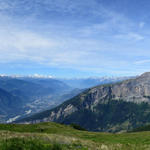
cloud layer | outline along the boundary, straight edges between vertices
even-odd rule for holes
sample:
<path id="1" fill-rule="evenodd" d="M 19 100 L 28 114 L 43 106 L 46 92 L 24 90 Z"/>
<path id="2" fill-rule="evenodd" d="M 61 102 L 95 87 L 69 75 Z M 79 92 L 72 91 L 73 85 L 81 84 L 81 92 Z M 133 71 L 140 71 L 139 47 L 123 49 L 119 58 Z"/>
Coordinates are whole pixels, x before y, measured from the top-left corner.
<path id="1" fill-rule="evenodd" d="M 27 66 L 23 65 L 20 68 L 33 67 L 33 70 L 39 65 L 51 72 L 51 68 L 66 69 L 71 72 L 75 70 L 79 72 L 85 72 L 85 77 L 92 72 L 93 75 L 105 75 L 103 74 L 112 75 L 131 75 L 140 73 L 149 69 L 148 65 L 144 66 L 145 60 L 149 60 L 150 52 L 148 47 L 150 32 L 148 28 L 147 29 L 148 23 L 144 20 L 135 19 L 127 14 L 119 12 L 112 7 L 107 7 L 103 0 L 99 1 L 95 0 L 89 0 L 88 2 L 85 0 L 80 1 L 66 0 L 58 1 L 60 0 L 43 0 L 45 1 L 37 0 L 13 0 L 15 1 L 7 0 L 0 0 L 0 20 L 1 18 L 0 27 L 0 67 L 7 64 L 9 69 L 10 63 L 14 68 L 18 68 L 18 64 L 24 64 L 25 61 Z M 145 62 L 149 64 L 149 61 Z"/>

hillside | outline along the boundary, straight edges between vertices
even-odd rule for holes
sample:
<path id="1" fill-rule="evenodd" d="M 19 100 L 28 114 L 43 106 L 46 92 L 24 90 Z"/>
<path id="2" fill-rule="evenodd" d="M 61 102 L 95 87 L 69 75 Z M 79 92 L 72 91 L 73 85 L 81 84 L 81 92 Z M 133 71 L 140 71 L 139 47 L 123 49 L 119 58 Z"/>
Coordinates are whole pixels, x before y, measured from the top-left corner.
<path id="1" fill-rule="evenodd" d="M 10 122 L 18 118 L 24 117 L 30 115 L 30 114 L 45 110 L 53 107 L 61 103 L 65 100 L 74 96 L 74 95 L 78 94 L 79 91 L 75 91 L 73 94 L 72 91 L 73 89 L 69 87 L 69 86 L 62 82 L 54 79 L 48 79 L 28 78 L 28 80 L 24 78 L 15 77 L 7 76 L 0 76 L 0 105 L 0 122 Z"/>
<path id="2" fill-rule="evenodd" d="M 149 137 L 150 132 L 124 133 L 119 134 L 101 133 L 82 131 L 74 129 L 70 126 L 63 125 L 54 123 L 39 123 L 41 124 L 27 125 L 0 124 L 0 149 L 3 150 L 16 150 L 50 150 L 48 149 L 55 150 L 111 150 L 128 150 L 132 149 L 141 150 L 146 150 L 150 148 L 150 135 Z"/>
<path id="3" fill-rule="evenodd" d="M 19 113 L 23 113 L 23 109 L 20 109 L 23 107 L 21 107 L 23 103 L 22 99 L 18 98 L 20 97 L 15 96 L 8 92 L 2 89 L 0 89 L 0 122 L 2 122 L 6 120 L 6 119 L 10 119 L 8 118 L 18 114 Z"/>
<path id="4" fill-rule="evenodd" d="M 150 124 L 143 126 L 141 126 L 132 130 L 132 132 L 137 132 L 150 131 Z"/>
<path id="5" fill-rule="evenodd" d="M 80 125 L 85 128 L 92 131 L 102 131 L 113 132 L 126 131 L 145 124 L 150 123 L 150 107 L 149 103 L 150 99 L 150 73 L 145 73 L 140 76 L 134 79 L 126 80 L 118 83 L 101 85 L 87 90 L 72 99 L 65 102 L 61 105 L 51 110 L 46 111 L 24 119 L 20 122 L 29 123 L 34 123 L 52 121 L 67 124 L 75 123 Z"/>

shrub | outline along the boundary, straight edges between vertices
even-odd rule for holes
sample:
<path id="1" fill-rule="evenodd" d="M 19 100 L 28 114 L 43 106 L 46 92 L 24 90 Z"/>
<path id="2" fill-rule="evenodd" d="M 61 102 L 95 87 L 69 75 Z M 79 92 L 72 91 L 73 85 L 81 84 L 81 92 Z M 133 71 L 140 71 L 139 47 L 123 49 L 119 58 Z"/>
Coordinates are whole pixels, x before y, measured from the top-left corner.
<path id="1" fill-rule="evenodd" d="M 88 131 L 87 130 L 79 125 L 73 123 L 69 125 L 75 129 L 84 131 Z"/>

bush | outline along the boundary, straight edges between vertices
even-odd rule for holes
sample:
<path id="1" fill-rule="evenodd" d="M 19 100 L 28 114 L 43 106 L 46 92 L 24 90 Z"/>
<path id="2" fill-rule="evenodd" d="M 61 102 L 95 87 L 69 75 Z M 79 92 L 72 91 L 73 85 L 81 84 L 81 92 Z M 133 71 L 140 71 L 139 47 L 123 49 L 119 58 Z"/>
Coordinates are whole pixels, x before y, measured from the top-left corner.
<path id="1" fill-rule="evenodd" d="M 75 129 L 84 131 L 88 131 L 87 130 L 79 125 L 73 123 L 69 125 Z"/>

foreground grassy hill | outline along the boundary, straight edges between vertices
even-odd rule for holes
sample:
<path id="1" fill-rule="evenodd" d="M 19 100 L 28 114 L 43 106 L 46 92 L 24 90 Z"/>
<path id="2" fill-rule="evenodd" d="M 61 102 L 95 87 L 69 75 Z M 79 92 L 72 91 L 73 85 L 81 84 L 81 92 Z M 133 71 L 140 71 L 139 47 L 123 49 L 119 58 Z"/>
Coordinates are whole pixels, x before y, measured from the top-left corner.
<path id="1" fill-rule="evenodd" d="M 0 124 L 0 150 L 146 150 L 150 149 L 150 132 L 144 132 L 124 133 L 119 133 L 115 134 L 105 133 L 92 132 L 77 130 L 70 126 L 63 125 L 54 123 L 39 123 L 41 124 L 26 125 Z"/>

